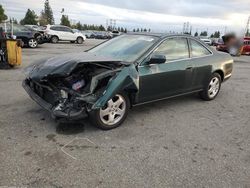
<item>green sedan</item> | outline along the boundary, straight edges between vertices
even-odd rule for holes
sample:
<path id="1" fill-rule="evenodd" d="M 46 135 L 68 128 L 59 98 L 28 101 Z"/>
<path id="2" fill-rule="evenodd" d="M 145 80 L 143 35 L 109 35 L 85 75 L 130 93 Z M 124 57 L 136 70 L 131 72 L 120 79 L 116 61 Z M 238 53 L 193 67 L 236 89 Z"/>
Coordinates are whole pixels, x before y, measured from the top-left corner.
<path id="1" fill-rule="evenodd" d="M 144 34 L 131 33 L 114 38 L 99 45 L 85 52 L 79 53 L 66 54 L 58 57 L 54 57 L 37 63 L 28 69 L 27 78 L 23 81 L 23 86 L 32 99 L 49 111 L 54 118 L 63 121 L 80 121 L 89 116 L 93 124 L 102 129 L 107 130 L 115 128 L 121 125 L 126 118 L 130 108 L 134 106 L 184 95 L 194 93 L 199 93 L 202 99 L 208 101 L 215 99 L 219 92 L 222 83 L 231 77 L 233 68 L 233 61 L 230 55 L 215 50 L 198 39 L 188 35 Z"/>

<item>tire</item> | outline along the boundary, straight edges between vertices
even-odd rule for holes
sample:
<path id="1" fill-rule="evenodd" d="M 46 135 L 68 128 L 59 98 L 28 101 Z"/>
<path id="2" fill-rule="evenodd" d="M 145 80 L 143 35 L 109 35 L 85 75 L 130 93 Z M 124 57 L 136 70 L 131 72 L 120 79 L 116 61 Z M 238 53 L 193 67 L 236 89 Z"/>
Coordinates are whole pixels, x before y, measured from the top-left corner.
<path id="1" fill-rule="evenodd" d="M 116 95 L 111 99 L 108 102 L 102 109 L 100 109 L 90 112 L 90 120 L 94 126 L 95 125 L 98 128 L 104 130 L 110 130 L 118 127 L 123 123 L 127 116 L 128 112 L 130 108 L 130 101 L 128 97 L 125 93 L 120 93 Z"/>
<path id="2" fill-rule="evenodd" d="M 51 42 L 54 43 L 58 43 L 59 39 L 57 36 L 52 36 L 51 38 Z"/>
<path id="3" fill-rule="evenodd" d="M 28 41 L 28 46 L 31 48 L 36 48 L 38 45 L 38 41 L 34 38 L 30 39 Z"/>
<path id="4" fill-rule="evenodd" d="M 78 37 L 76 41 L 78 45 L 79 44 L 82 44 L 84 40 L 83 39 L 82 37 Z"/>
<path id="5" fill-rule="evenodd" d="M 221 86 L 222 81 L 221 78 L 220 74 L 216 73 L 213 73 L 208 82 L 205 88 L 201 93 L 200 91 L 200 96 L 203 100 L 208 101 L 214 100 L 217 96 L 219 93 Z"/>

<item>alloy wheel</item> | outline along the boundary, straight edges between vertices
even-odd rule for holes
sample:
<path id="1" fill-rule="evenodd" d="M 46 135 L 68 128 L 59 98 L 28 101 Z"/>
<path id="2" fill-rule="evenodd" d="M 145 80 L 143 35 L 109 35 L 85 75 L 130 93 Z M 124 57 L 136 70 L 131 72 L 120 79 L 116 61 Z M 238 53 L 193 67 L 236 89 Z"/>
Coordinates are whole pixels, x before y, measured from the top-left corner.
<path id="1" fill-rule="evenodd" d="M 210 98 L 211 98 L 215 97 L 218 93 L 220 88 L 220 82 L 219 78 L 215 77 L 210 81 L 210 83 L 208 89 L 208 94 Z"/>
<path id="2" fill-rule="evenodd" d="M 29 47 L 34 48 L 36 48 L 38 44 L 37 40 L 35 39 L 30 39 L 28 43 L 29 45 Z"/>
<path id="3" fill-rule="evenodd" d="M 124 116 L 126 112 L 126 102 L 123 96 L 122 96 L 118 94 L 116 96 L 109 100 L 107 104 L 104 108 L 100 109 L 100 118 L 102 122 L 103 123 L 107 125 L 111 126 L 121 121 Z"/>

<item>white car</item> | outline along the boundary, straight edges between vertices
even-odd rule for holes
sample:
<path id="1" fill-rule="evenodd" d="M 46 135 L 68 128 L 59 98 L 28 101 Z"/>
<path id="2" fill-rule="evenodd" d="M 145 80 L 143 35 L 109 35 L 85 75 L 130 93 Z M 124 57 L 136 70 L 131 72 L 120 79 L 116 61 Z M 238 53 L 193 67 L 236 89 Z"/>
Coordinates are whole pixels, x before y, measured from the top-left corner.
<path id="1" fill-rule="evenodd" d="M 212 40 L 208 38 L 200 38 L 200 40 L 207 44 L 211 46 L 212 44 Z"/>
<path id="2" fill-rule="evenodd" d="M 72 43 L 78 42 L 76 43 L 81 44 L 86 40 L 86 35 L 85 37 L 82 33 L 76 32 L 75 32 L 70 28 L 65 26 L 59 25 L 47 25 L 45 29 L 45 33 L 50 36 L 50 39 L 52 43 L 57 43 L 59 41 L 69 41 Z"/>

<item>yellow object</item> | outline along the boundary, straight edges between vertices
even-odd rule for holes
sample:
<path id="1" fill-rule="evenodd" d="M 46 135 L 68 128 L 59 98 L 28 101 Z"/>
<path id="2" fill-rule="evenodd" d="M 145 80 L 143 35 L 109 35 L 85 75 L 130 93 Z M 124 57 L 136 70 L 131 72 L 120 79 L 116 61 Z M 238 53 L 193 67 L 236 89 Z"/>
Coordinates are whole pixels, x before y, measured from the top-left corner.
<path id="1" fill-rule="evenodd" d="M 17 45 L 17 41 L 13 40 L 7 40 L 6 43 L 7 47 L 7 51 L 8 63 L 13 66 L 16 66 L 21 65 L 22 59 L 22 51 L 21 47 L 20 47 Z"/>

